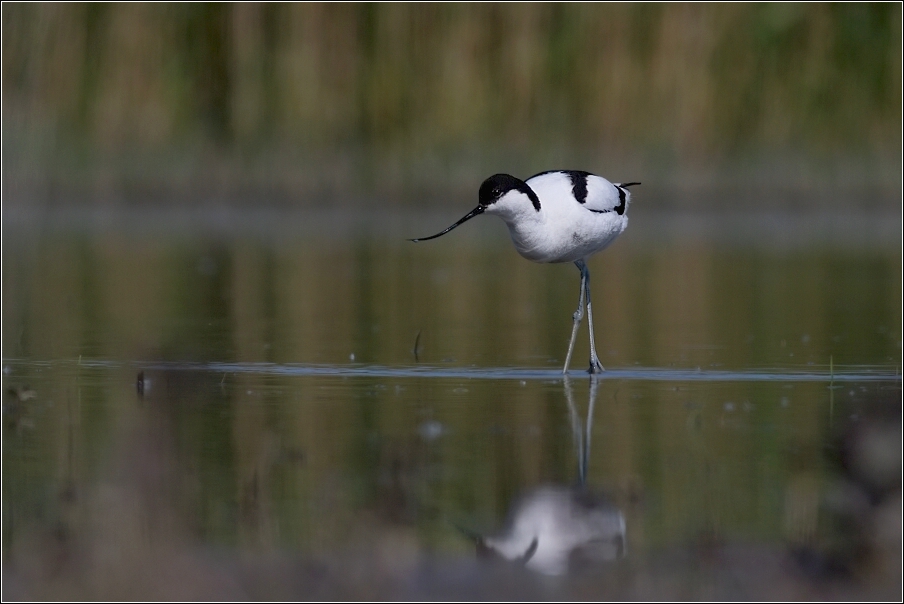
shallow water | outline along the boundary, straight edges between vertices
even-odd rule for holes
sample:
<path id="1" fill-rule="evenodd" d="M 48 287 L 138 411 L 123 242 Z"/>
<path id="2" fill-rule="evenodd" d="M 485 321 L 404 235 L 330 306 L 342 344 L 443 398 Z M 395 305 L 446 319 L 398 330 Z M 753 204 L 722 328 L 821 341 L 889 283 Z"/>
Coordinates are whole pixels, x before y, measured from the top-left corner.
<path id="1" fill-rule="evenodd" d="M 580 281 L 573 265 L 534 265 L 516 256 L 500 223 L 477 221 L 437 241 L 413 244 L 404 239 L 434 232 L 456 214 L 358 215 L 332 213 L 111 211 L 3 216 L 3 528 L 4 596 L 24 599 L 285 598 L 714 598 L 894 597 L 900 593 L 901 265 L 899 215 L 834 222 L 807 216 L 636 215 L 622 239 L 590 262 L 597 340 L 606 373 L 594 382 L 582 371 L 588 354 L 586 324 L 581 329 L 570 379 L 560 376 Z M 546 484 L 597 492 L 624 516 L 624 555 L 608 560 L 572 560 L 568 574 L 554 578 L 526 569 L 475 559 L 473 536 L 499 534 L 516 502 Z"/>

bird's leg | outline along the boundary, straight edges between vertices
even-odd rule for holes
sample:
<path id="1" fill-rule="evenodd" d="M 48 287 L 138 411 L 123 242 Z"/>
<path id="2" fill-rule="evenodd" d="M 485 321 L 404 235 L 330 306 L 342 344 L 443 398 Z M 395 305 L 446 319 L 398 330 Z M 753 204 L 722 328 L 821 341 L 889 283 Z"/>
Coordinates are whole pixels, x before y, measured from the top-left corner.
<path id="1" fill-rule="evenodd" d="M 576 408 L 573 396 L 571 379 L 566 375 L 564 379 L 565 394 L 572 426 L 572 430 L 574 442 L 578 463 L 578 473 L 579 485 L 582 487 L 586 485 L 586 459 L 584 455 L 584 446 L 582 432 L 582 423 Z"/>
<path id="2" fill-rule="evenodd" d="M 585 473 L 585 479 L 589 462 L 591 442 L 592 429 L 594 409 L 598 387 L 598 378 L 590 378 L 590 387 L 586 426 L 586 438 L 584 442 L 584 448 L 581 452 L 583 459 L 583 465 Z"/>
<path id="3" fill-rule="evenodd" d="M 588 371 L 591 374 L 600 373 L 604 371 L 597 354 L 595 344 L 590 291 L 590 282 L 589 271 L 583 261 L 578 261 L 582 264 L 578 265 L 582 272 L 582 283 L 585 290 L 588 319 L 588 323 L 590 340 L 590 363 Z"/>
<path id="4" fill-rule="evenodd" d="M 572 355 L 578 329 L 584 313 L 585 279 L 585 266 L 582 260 L 574 262 L 581 272 L 581 281 L 579 302 L 578 307 L 573 316 L 573 328 L 563 371 L 563 374 L 567 374 L 568 369 Z"/>

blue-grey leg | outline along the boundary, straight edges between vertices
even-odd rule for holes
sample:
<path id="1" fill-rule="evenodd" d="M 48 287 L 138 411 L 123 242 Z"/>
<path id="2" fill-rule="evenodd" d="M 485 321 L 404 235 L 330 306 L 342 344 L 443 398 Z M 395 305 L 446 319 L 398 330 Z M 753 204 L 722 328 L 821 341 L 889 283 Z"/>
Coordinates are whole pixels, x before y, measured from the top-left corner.
<path id="1" fill-rule="evenodd" d="M 586 483 L 586 459 L 584 455 L 584 449 L 582 423 L 577 411 L 573 397 L 572 386 L 571 380 L 566 374 L 564 381 L 566 399 L 572 426 L 572 433 L 578 465 L 578 475 L 579 485 L 583 487 Z"/>
<path id="2" fill-rule="evenodd" d="M 590 342 L 590 363 L 588 372 L 592 374 L 601 373 L 604 369 L 600 362 L 596 351 L 592 313 L 589 271 L 583 261 L 578 261 L 582 274 L 582 282 L 585 289 L 588 323 Z"/>
<path id="3" fill-rule="evenodd" d="M 573 328 L 563 370 L 563 374 L 567 374 L 568 369 L 572 355 L 578 329 L 582 319 L 584 311 L 585 295 L 586 290 L 585 285 L 585 280 L 587 277 L 585 263 L 581 260 L 574 262 L 581 272 L 581 282 L 578 308 L 573 315 Z"/>

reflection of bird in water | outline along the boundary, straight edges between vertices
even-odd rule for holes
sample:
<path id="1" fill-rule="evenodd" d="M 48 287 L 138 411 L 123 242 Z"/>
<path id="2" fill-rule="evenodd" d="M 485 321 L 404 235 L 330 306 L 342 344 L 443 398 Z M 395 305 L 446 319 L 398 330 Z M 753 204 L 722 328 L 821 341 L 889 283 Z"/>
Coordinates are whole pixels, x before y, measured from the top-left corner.
<path id="1" fill-rule="evenodd" d="M 586 439 L 573 400 L 570 380 L 565 378 L 565 390 L 577 452 L 579 485 L 575 487 L 550 485 L 538 488 L 525 495 L 512 509 L 506 530 L 496 536 L 488 537 L 473 536 L 477 542 L 478 554 L 486 556 L 496 555 L 508 560 L 521 562 L 529 569 L 548 575 L 562 575 L 568 571 L 572 563 L 596 563 L 614 560 L 626 554 L 626 524 L 621 510 L 602 496 L 594 493 L 586 487 L 586 471 L 589 454 L 592 418 L 598 380 L 591 378 L 586 434 Z"/>
<path id="2" fill-rule="evenodd" d="M 524 257 L 535 262 L 548 263 L 573 262 L 582 273 L 578 308 L 573 315 L 573 328 L 563 373 L 567 373 L 578 328 L 583 317 L 585 298 L 590 336 L 590 374 L 604 371 L 596 351 L 593 330 L 593 320 L 590 296 L 589 271 L 586 266 L 586 259 L 607 247 L 625 230 L 628 220 L 626 210 L 630 200 L 629 187 L 640 183 L 613 184 L 604 178 L 583 171 L 555 170 L 538 174 L 524 181 L 507 174 L 497 174 L 485 180 L 479 190 L 478 206 L 454 224 L 436 235 L 410 240 L 416 242 L 432 239 L 445 234 L 466 221 L 482 213 L 498 215 L 505 221 L 516 249 Z"/>
<path id="3" fill-rule="evenodd" d="M 610 561 L 625 555 L 625 522 L 621 511 L 603 498 L 595 496 L 584 489 L 555 486 L 546 486 L 532 491 L 515 506 L 507 530 L 498 536 L 478 539 L 478 554 L 497 555 L 509 560 L 522 562 L 526 568 L 548 575 L 562 575 L 568 571 L 570 563 L 577 561 L 588 563 Z"/>

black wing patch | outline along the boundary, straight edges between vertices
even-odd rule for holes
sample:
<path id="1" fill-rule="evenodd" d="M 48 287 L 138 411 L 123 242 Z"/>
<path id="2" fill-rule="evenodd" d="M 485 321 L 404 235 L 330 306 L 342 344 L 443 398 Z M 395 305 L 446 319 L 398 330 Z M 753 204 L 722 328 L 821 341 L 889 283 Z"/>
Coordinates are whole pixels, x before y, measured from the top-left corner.
<path id="1" fill-rule="evenodd" d="M 615 185 L 618 191 L 619 197 L 619 203 L 614 209 L 615 212 L 620 215 L 623 215 L 625 208 L 627 189 L 628 187 L 641 184 L 640 182 L 634 182 L 630 183 L 617 184 Z"/>
<path id="2" fill-rule="evenodd" d="M 582 171 L 567 171 L 566 173 L 570 178 L 572 185 L 572 190 L 574 198 L 581 204 L 585 204 L 588 192 L 588 177 L 590 173 Z"/>
<path id="3" fill-rule="evenodd" d="M 554 173 L 561 173 L 567 175 L 571 181 L 572 185 L 572 191 L 574 198 L 583 206 L 586 202 L 588 191 L 588 177 L 593 174 L 585 171 L 571 170 L 549 170 L 532 175 L 528 180 L 544 175 Z M 629 182 L 631 183 L 615 184 L 614 185 L 618 191 L 619 199 L 619 203 L 615 208 L 606 210 L 589 210 L 595 213 L 606 213 L 614 211 L 619 215 L 623 215 L 625 210 L 626 202 L 626 195 L 628 187 L 642 184 L 639 182 Z M 534 202 L 535 207 L 539 212 L 539 199 Z M 533 201 L 536 195 L 527 194 Z"/>
<path id="4" fill-rule="evenodd" d="M 568 170 L 549 170 L 532 175 L 528 180 L 547 174 L 558 173 L 567 175 L 571 181 L 572 185 L 572 192 L 575 199 L 583 205 L 586 201 L 588 190 L 587 177 L 593 175 L 587 171 Z"/>
<path id="5" fill-rule="evenodd" d="M 626 197 L 626 189 L 619 186 L 617 186 L 619 197 L 619 203 L 614 209 L 618 215 L 623 215 L 625 209 Z"/>

